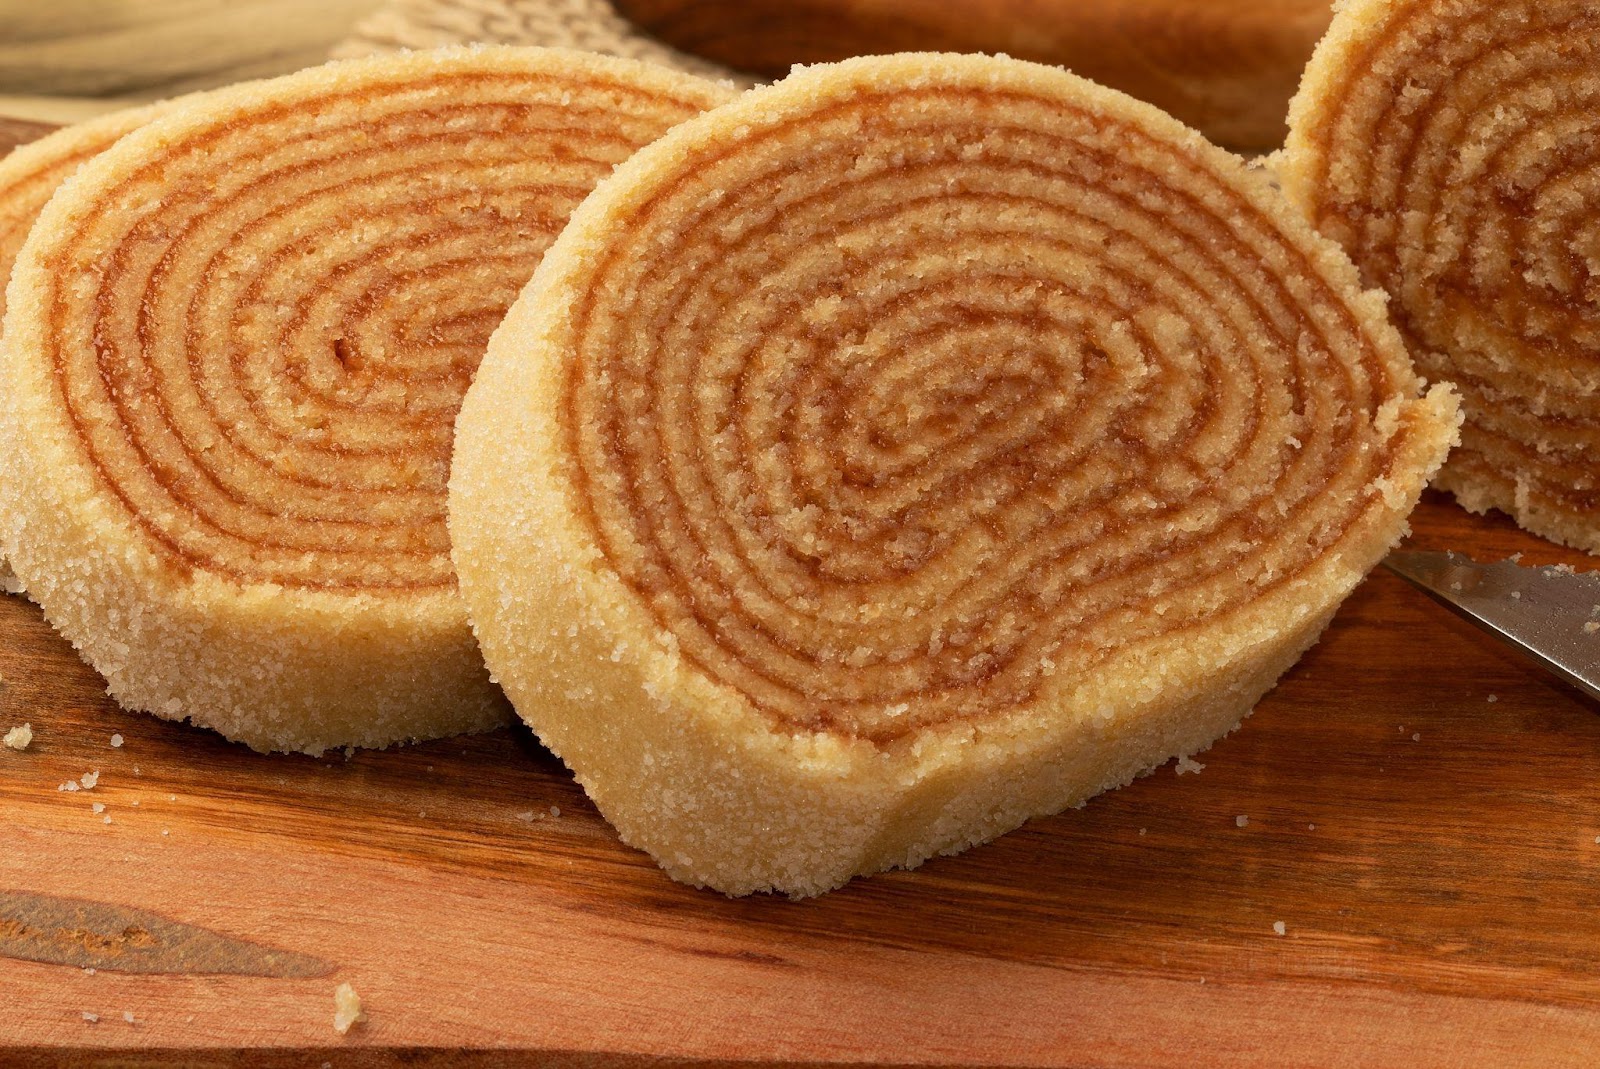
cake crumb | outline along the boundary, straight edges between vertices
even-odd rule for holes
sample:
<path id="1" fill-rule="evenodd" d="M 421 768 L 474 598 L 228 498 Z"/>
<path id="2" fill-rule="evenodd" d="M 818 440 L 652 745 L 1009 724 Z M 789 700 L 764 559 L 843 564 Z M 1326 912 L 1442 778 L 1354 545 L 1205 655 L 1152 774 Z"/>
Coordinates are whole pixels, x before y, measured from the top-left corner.
<path id="1" fill-rule="evenodd" d="M 535 818 L 535 813 L 531 810 L 527 811 L 516 813 L 516 819 L 526 822 L 532 822 Z"/>
<path id="2" fill-rule="evenodd" d="M 109 745 L 113 748 L 120 748 L 124 742 L 123 736 L 119 733 L 115 733 L 110 736 Z"/>
<path id="3" fill-rule="evenodd" d="M 112 823 L 112 818 L 110 815 L 106 815 L 103 819 L 103 823 L 108 825 Z"/>
<path id="4" fill-rule="evenodd" d="M 1242 828 L 1247 827 L 1249 823 L 1249 817 L 1246 815 L 1238 815 L 1235 819 L 1235 823 L 1237 827 Z"/>
<path id="5" fill-rule="evenodd" d="M 99 814 L 103 813 L 106 807 L 104 803 L 97 802 L 92 804 L 92 813 Z"/>
<path id="6" fill-rule="evenodd" d="M 123 1019 L 126 1023 L 131 1024 L 135 1023 L 135 1015 L 130 1011 L 124 1011 L 122 1014 Z"/>
<path id="7" fill-rule="evenodd" d="M 1309 831 L 1316 831 L 1316 826 L 1313 822 L 1307 825 Z"/>
<path id="8" fill-rule="evenodd" d="M 1286 923 L 1280 920 L 1273 923 L 1273 930 L 1276 935 L 1281 936 L 1286 936 Z"/>
<path id="9" fill-rule="evenodd" d="M 561 815 L 560 807 L 552 805 L 549 810 L 551 816 L 558 819 Z"/>
<path id="10" fill-rule="evenodd" d="M 171 833 L 169 829 L 163 828 L 161 832 L 161 836 L 167 836 Z"/>
<path id="11" fill-rule="evenodd" d="M 360 998 L 349 983 L 341 983 L 335 990 L 335 1003 L 334 1028 L 341 1034 L 346 1034 L 352 1026 L 367 1019 L 362 1007 Z"/>
<path id="12" fill-rule="evenodd" d="M 1140 836 L 1144 836 L 1148 833 L 1146 828 L 1140 828 L 1138 833 Z"/>
<path id="13" fill-rule="evenodd" d="M 3 738 L 3 742 L 6 747 L 19 751 L 25 750 L 31 743 L 33 736 L 30 722 L 10 729 Z"/>
<path id="14" fill-rule="evenodd" d="M 1494 694 L 1489 694 L 1487 700 L 1490 703 L 1494 703 L 1498 701 L 1498 696 Z"/>
<path id="15" fill-rule="evenodd" d="M 1191 773 L 1197 774 L 1203 770 L 1206 766 L 1202 763 L 1197 762 L 1186 756 L 1179 756 L 1176 767 L 1176 775 L 1182 775 Z"/>
<path id="16" fill-rule="evenodd" d="M 1420 742 L 1421 738 L 1421 733 L 1414 733 L 1411 737 L 1413 742 Z"/>
<path id="17" fill-rule="evenodd" d="M 88 1011 L 82 1011 L 82 1019 L 90 1023 L 97 1023 L 99 1020 L 99 1015 Z"/>
<path id="18" fill-rule="evenodd" d="M 1586 634 L 1593 634 L 1600 630 L 1600 622 L 1590 621 L 1583 624 L 1583 629 Z"/>
<path id="19" fill-rule="evenodd" d="M 83 789 L 87 790 L 92 789 L 97 785 L 100 773 L 98 769 L 93 771 L 86 773 L 80 778 L 80 782 Z"/>

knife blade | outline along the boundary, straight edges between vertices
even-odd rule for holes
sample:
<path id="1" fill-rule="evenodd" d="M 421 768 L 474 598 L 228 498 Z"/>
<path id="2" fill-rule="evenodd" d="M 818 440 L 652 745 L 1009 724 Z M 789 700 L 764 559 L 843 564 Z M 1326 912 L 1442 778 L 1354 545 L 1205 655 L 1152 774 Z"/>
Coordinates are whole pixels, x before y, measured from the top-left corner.
<path id="1" fill-rule="evenodd" d="M 1600 700 L 1600 574 L 1578 573 L 1565 566 L 1527 567 L 1510 560 L 1484 565 L 1456 552 L 1394 551 L 1383 562 L 1385 566 L 1451 610 L 1516 649 L 1596 700 Z"/>

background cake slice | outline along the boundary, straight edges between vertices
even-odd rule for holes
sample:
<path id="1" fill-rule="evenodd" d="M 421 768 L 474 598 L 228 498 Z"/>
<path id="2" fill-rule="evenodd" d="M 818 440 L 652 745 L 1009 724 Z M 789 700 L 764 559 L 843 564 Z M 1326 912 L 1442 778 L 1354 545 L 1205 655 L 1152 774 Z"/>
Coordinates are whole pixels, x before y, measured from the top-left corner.
<path id="1" fill-rule="evenodd" d="M 1291 110 L 1291 135 L 1277 164 L 1286 191 L 1319 229 L 1346 247 L 1368 283 L 1391 294 L 1391 312 L 1423 375 L 1457 384 L 1466 416 L 1461 443 L 1436 481 L 1471 511 L 1504 510 L 1530 531 L 1590 552 L 1600 552 L 1600 182 L 1600 7 L 1586 0 L 1353 0 L 1344 4 L 1313 58 Z"/>

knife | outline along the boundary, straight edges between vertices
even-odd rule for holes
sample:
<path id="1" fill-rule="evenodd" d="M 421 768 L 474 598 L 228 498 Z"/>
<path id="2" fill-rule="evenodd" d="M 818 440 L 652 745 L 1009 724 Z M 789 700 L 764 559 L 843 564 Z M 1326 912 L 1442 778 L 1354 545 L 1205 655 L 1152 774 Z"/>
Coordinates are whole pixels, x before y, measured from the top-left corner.
<path id="1" fill-rule="evenodd" d="M 1453 552 L 1394 551 L 1383 562 L 1385 566 L 1467 620 L 1512 646 L 1551 672 L 1600 701 L 1600 574 L 1574 572 L 1570 566 L 1526 567 L 1509 560 L 1485 565 Z"/>

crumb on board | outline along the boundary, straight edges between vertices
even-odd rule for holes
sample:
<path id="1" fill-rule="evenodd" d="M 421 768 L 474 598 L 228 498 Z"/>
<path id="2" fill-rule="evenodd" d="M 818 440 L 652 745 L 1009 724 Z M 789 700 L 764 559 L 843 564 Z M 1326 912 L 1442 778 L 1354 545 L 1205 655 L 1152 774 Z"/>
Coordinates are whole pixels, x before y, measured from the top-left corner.
<path id="1" fill-rule="evenodd" d="M 124 742 L 123 736 L 119 733 L 115 733 L 110 736 L 109 745 L 113 748 L 120 748 Z"/>
<path id="2" fill-rule="evenodd" d="M 1239 815 L 1235 817 L 1235 823 L 1237 827 L 1242 828 L 1247 827 L 1249 823 L 1249 817 L 1246 815 Z"/>
<path id="3" fill-rule="evenodd" d="M 79 781 L 83 789 L 88 790 L 93 789 L 97 784 L 100 776 L 99 769 L 83 774 Z"/>
<path id="4" fill-rule="evenodd" d="M 83 1020 L 90 1023 L 97 1023 L 99 1020 L 99 1015 L 88 1011 L 82 1011 L 81 1015 Z"/>
<path id="5" fill-rule="evenodd" d="M 135 1024 L 135 1015 L 130 1011 L 124 1011 L 121 1016 L 125 1022 L 129 1024 Z"/>
<path id="6" fill-rule="evenodd" d="M 1206 766 L 1202 763 L 1197 762 L 1186 756 L 1180 756 L 1177 761 L 1176 770 L 1176 775 L 1193 774 L 1197 774 L 1202 771 Z"/>
<path id="7" fill-rule="evenodd" d="M 1600 622 L 1590 621 L 1584 623 L 1583 629 L 1586 634 L 1593 634 L 1600 630 Z"/>
<path id="8" fill-rule="evenodd" d="M 1413 742 L 1420 742 L 1421 738 L 1422 737 L 1420 733 L 1414 733 L 1411 737 Z"/>
<path id="9" fill-rule="evenodd" d="M 32 742 L 33 734 L 30 723 L 26 723 L 12 728 L 4 735 L 3 742 L 6 747 L 19 751 L 25 750 Z"/>
<path id="10" fill-rule="evenodd" d="M 1498 696 L 1495 694 L 1489 694 L 1486 700 L 1490 703 L 1494 703 L 1498 701 Z"/>
<path id="11" fill-rule="evenodd" d="M 1276 935 L 1281 936 L 1286 935 L 1286 923 L 1280 920 L 1273 923 L 1273 930 Z"/>
<path id="12" fill-rule="evenodd" d="M 108 825 L 112 823 L 112 818 L 109 814 L 103 817 L 103 823 Z"/>
<path id="13" fill-rule="evenodd" d="M 335 989 L 335 1002 L 334 1029 L 341 1034 L 346 1034 L 353 1025 L 366 1020 L 366 1015 L 363 1011 L 360 998 L 349 983 L 342 983 Z"/>
<path id="14" fill-rule="evenodd" d="M 92 804 L 92 813 L 99 814 L 103 813 L 106 807 L 104 803 L 96 802 Z"/>

